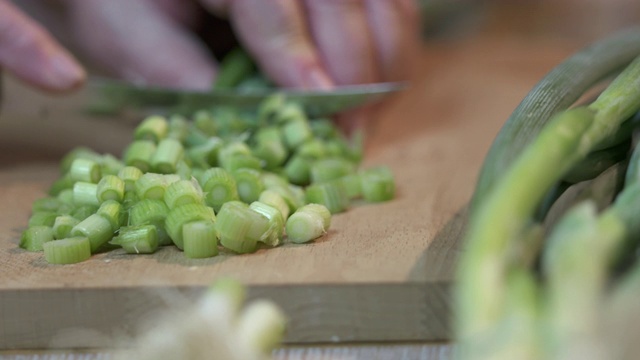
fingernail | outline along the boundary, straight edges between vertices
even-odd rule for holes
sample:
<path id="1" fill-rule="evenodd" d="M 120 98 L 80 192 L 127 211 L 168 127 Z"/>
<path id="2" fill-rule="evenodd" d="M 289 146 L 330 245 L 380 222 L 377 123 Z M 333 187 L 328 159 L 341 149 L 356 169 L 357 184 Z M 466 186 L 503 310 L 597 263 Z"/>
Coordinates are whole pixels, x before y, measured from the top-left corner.
<path id="1" fill-rule="evenodd" d="M 50 58 L 49 63 L 48 79 L 51 86 L 63 90 L 72 88 L 80 84 L 85 79 L 86 74 L 83 68 L 71 57 L 65 54 L 59 54 Z"/>

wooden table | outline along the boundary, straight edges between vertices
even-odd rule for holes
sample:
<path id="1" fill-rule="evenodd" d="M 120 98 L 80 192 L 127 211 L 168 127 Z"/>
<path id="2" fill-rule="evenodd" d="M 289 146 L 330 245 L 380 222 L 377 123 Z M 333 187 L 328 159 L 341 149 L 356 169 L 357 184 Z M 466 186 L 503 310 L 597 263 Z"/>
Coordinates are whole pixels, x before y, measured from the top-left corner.
<path id="1" fill-rule="evenodd" d="M 630 1 L 550 1 L 489 3 L 484 11 L 472 17 L 477 23 L 463 32 L 435 38 L 426 43 L 420 58 L 421 65 L 409 91 L 381 105 L 371 129 L 365 165 L 389 164 L 397 176 L 398 198 L 381 205 L 358 206 L 335 218 L 332 232 L 323 240 L 306 246 L 286 246 L 245 256 L 224 256 L 202 261 L 189 261 L 170 248 L 151 256 L 132 259 L 117 253 L 101 254 L 84 263 L 66 267 L 48 267 L 38 254 L 27 254 L 16 249 L 17 229 L 27 222 L 28 206 L 57 174 L 52 164 L 67 147 L 83 143 L 103 151 L 119 151 L 128 141 L 129 129 L 125 126 L 102 122 L 88 124 L 77 118 L 38 120 L 33 116 L 54 100 L 15 86 L 8 87 L 3 111 L 7 114 L 0 124 L 0 142 L 6 150 L 0 157 L 0 199 L 11 206 L 0 210 L 0 261 L 9 269 L 0 273 L 0 317 L 0 347 L 34 348 L 109 347 L 110 331 L 129 327 L 138 318 L 126 317 L 135 310 L 144 308 L 158 291 L 171 291 L 177 287 L 191 297 L 218 276 L 231 275 L 250 285 L 252 295 L 276 300 L 293 320 L 287 341 L 294 344 L 276 352 L 276 358 L 405 358 L 450 359 L 451 346 L 425 342 L 447 340 L 450 335 L 450 284 L 454 276 L 454 261 L 460 245 L 465 205 L 471 195 L 481 161 L 498 129 L 525 94 L 550 69 L 568 55 L 602 35 L 632 23 L 639 7 Z M 36 320 L 52 316 L 59 326 L 81 325 L 105 332 L 98 339 L 78 338 L 76 333 L 43 329 Z M 97 320 L 83 320 L 76 307 L 90 303 Z M 78 136 L 61 142 L 50 139 L 66 134 L 66 127 L 77 127 Z M 55 358 L 62 353 L 50 349 L 43 353 L 29 352 L 32 358 Z M 90 359 L 106 356 L 101 352 L 79 352 L 71 358 Z M 44 310 L 51 303 L 67 314 L 62 319 Z M 17 358 L 26 353 L 22 350 L 7 350 L 0 355 Z M 23 132 L 38 125 L 40 132 L 26 136 Z M 317 342 L 343 345 L 316 346 Z M 355 346 L 353 342 L 376 344 Z"/>

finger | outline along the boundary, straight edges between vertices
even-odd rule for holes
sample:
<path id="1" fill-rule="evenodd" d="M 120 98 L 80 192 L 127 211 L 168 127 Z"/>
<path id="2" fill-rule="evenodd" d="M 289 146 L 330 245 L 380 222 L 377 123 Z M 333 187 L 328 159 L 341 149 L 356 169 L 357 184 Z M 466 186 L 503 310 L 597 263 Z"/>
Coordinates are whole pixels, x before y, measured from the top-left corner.
<path id="1" fill-rule="evenodd" d="M 210 89 L 215 73 L 215 64 L 202 44 L 157 7 L 152 0 L 135 1 L 123 0 L 75 0 L 70 2 L 73 24 L 80 44 L 91 58 L 117 76 L 139 84 L 194 89 Z"/>
<path id="2" fill-rule="evenodd" d="M 197 23 L 200 18 L 201 13 L 201 9 L 195 5 L 192 1 L 184 0 L 153 0 L 154 5 L 159 9 L 159 11 L 165 14 L 184 27 L 190 27 Z"/>
<path id="3" fill-rule="evenodd" d="M 375 51 L 369 28 L 366 9 L 363 0 L 326 0 L 322 1 L 306 0 L 306 9 L 314 40 L 317 45 L 323 61 L 326 65 L 330 75 L 337 84 L 357 84 L 375 82 L 379 77 L 375 56 Z"/>
<path id="4" fill-rule="evenodd" d="M 370 30 L 373 38 L 382 80 L 393 81 L 407 79 L 411 70 L 411 60 L 417 58 L 413 53 L 419 48 L 418 27 L 418 11 L 414 0 L 366 0 L 366 6 Z"/>
<path id="5" fill-rule="evenodd" d="M 232 22 L 239 37 L 257 61 L 263 71 L 280 85 L 287 87 L 316 88 L 323 89 L 330 88 L 333 84 L 314 46 L 306 25 L 303 6 L 296 0 L 234 0 L 229 5 L 229 10 Z"/>
<path id="6" fill-rule="evenodd" d="M 0 0 L 0 65 L 21 79 L 33 85 L 49 91 L 61 91 L 73 89 L 82 83 L 85 78 L 85 72 L 72 56 L 57 43 L 45 30 L 15 7 L 4 0 Z"/>

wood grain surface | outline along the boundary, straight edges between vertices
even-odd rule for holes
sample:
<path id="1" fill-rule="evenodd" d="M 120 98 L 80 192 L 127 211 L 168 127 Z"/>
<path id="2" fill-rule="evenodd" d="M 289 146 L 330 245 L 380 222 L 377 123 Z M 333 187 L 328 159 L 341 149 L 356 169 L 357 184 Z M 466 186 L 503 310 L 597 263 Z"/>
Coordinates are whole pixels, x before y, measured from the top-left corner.
<path id="1" fill-rule="evenodd" d="M 62 152 L 76 145 L 89 145 L 100 151 L 119 152 L 130 139 L 130 128 L 120 122 L 93 122 L 77 117 L 68 109 L 63 117 L 46 117 L 48 106 L 65 107 L 78 99 L 49 97 L 8 82 L 0 127 L 0 141 L 2 149 L 0 175 L 0 247 L 0 349 L 107 347 L 117 344 L 120 336 L 134 332 L 138 321 L 171 304 L 191 299 L 217 278 L 230 275 L 249 285 L 251 297 L 273 298 L 290 317 L 289 343 L 404 341 L 444 340 L 451 336 L 450 285 L 454 277 L 455 257 L 460 252 L 466 202 L 470 197 L 482 159 L 500 126 L 532 86 L 559 61 L 604 33 L 623 25 L 610 23 L 595 33 L 550 37 L 548 28 L 524 20 L 509 33 L 503 30 L 513 14 L 527 13 L 511 3 L 489 10 L 484 27 L 474 33 L 426 44 L 419 60 L 420 66 L 409 90 L 372 109 L 365 165 L 388 164 L 395 174 L 398 191 L 395 201 L 373 205 L 357 204 L 346 213 L 335 216 L 331 232 L 321 240 L 307 245 L 289 245 L 240 256 L 225 254 L 206 260 L 188 260 L 174 248 L 165 248 L 153 255 L 129 256 L 117 251 L 96 255 L 88 261 L 70 266 L 47 265 L 41 254 L 28 253 L 17 248 L 19 235 L 28 218 L 30 203 L 41 195 L 57 174 L 56 162 Z"/>
<path id="2" fill-rule="evenodd" d="M 294 346 L 277 349 L 273 353 L 273 360 L 352 360 L 356 359 L 379 360 L 389 359 L 404 360 L 446 360 L 453 359 L 454 350 L 451 345 L 440 343 L 428 343 L 426 344 L 369 344 L 333 346 Z M 0 357 L 4 360 L 108 360 L 113 358 L 111 351 L 94 351 L 78 350 L 76 351 L 33 351 L 29 352 L 17 351 L 0 351 Z"/>

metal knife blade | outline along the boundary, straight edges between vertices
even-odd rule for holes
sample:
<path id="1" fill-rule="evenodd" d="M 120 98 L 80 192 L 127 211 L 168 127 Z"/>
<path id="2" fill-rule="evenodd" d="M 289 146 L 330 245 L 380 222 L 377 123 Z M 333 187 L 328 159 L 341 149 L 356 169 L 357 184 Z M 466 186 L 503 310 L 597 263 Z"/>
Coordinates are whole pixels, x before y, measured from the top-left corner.
<path id="1" fill-rule="evenodd" d="M 406 83 L 379 83 L 362 85 L 344 86 L 325 91 L 315 90 L 311 91 L 288 89 L 246 90 L 214 90 L 209 92 L 187 91 L 156 87 L 139 86 L 116 80 L 101 78 L 92 78 L 87 84 L 86 89 L 91 95 L 87 104 L 87 109 L 113 115 L 122 111 L 148 113 L 168 113 L 195 110 L 220 105 L 251 109 L 257 107 L 262 100 L 276 92 L 284 95 L 288 99 L 302 104 L 311 116 L 326 116 L 353 109 L 366 104 L 374 102 L 406 88 Z"/>

